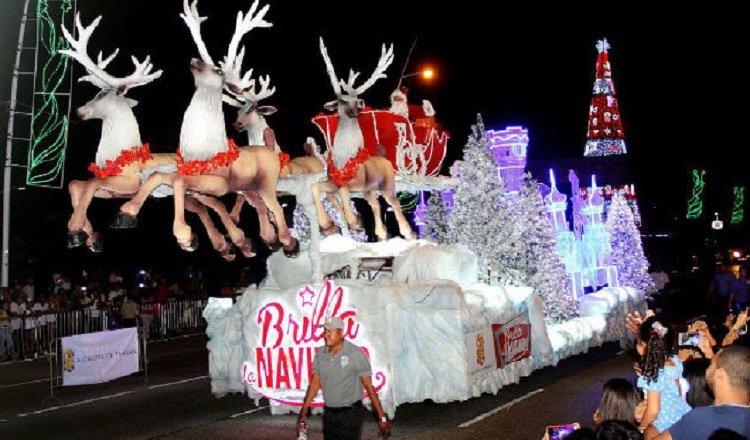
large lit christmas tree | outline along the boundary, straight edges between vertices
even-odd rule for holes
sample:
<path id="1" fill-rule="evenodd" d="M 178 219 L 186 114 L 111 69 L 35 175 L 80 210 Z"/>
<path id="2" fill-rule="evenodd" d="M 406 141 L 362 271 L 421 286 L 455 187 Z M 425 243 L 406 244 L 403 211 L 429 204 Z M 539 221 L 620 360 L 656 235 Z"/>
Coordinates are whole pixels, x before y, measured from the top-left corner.
<path id="1" fill-rule="evenodd" d="M 626 154 L 626 148 L 622 123 L 615 92 L 610 63 L 608 57 L 608 51 L 610 47 L 606 39 L 598 41 L 596 46 L 598 51 L 596 66 L 596 75 L 591 106 L 590 105 L 587 139 L 584 156 L 604 156 Z"/>
<path id="2" fill-rule="evenodd" d="M 613 264 L 618 268 L 620 285 L 633 287 L 649 296 L 657 291 L 648 271 L 649 264 L 644 254 L 640 233 L 635 224 L 633 215 L 622 192 L 615 191 L 607 216 L 606 226 L 611 238 L 612 251 L 611 256 Z"/>
<path id="3" fill-rule="evenodd" d="M 449 216 L 441 191 L 432 191 L 427 202 L 427 208 L 424 220 L 425 224 L 421 232 L 420 238 L 429 239 L 439 243 L 447 243 L 449 239 L 448 237 L 449 223 Z"/>
<path id="4" fill-rule="evenodd" d="M 481 117 L 479 115 L 477 125 L 472 127 L 472 132 L 464 149 L 459 181 L 453 196 L 454 204 L 449 223 L 449 242 L 462 244 L 472 250 L 479 258 L 480 279 L 492 283 L 520 283 L 523 278 L 518 269 L 523 260 L 523 242 L 519 238 L 513 220 L 509 214 L 503 182 L 498 180 L 495 163 L 488 146 Z"/>
<path id="5" fill-rule="evenodd" d="M 530 179 L 527 175 L 512 206 L 514 217 L 525 245 L 525 284 L 534 288 L 535 292 L 539 294 L 545 305 L 545 317 L 551 322 L 559 322 L 577 316 L 577 304 L 575 300 L 570 278 L 560 256 L 557 251 L 557 245 L 553 229 L 550 223 L 545 205 L 536 181 Z"/>

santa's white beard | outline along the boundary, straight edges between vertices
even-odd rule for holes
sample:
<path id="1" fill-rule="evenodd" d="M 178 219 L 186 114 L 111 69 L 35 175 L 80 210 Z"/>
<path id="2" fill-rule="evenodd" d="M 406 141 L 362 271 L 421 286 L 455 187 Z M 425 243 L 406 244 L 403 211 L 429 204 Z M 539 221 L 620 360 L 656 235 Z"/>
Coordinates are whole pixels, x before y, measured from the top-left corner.
<path id="1" fill-rule="evenodd" d="M 394 101 L 391 106 L 390 111 L 391 112 L 408 118 L 408 104 L 404 101 Z"/>

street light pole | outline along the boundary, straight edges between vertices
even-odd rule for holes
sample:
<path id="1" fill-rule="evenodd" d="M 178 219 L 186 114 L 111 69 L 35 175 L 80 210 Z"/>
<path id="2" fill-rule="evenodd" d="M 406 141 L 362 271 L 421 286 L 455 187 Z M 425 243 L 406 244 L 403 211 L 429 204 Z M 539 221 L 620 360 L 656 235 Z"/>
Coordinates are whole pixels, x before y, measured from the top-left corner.
<path id="1" fill-rule="evenodd" d="M 21 53 L 23 49 L 23 42 L 29 2 L 29 0 L 25 0 L 23 8 L 22 17 L 19 30 L 19 35 L 15 61 L 13 69 L 7 133 L 5 154 L 3 170 L 2 243 L 2 265 L 0 269 L 0 287 L 9 287 L 10 241 L 9 233 L 10 225 L 10 209 L 11 195 L 12 151 L 13 143 L 15 110 L 17 103 L 17 91 L 20 66 Z"/>

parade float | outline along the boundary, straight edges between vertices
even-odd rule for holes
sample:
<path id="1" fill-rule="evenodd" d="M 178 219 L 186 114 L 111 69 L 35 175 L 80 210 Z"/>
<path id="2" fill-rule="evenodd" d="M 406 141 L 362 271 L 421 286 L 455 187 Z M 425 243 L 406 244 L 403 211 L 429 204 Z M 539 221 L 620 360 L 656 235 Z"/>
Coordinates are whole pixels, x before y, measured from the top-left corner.
<path id="1" fill-rule="evenodd" d="M 394 418 L 398 406 L 406 402 L 463 400 L 499 390 L 544 367 L 608 341 L 626 342 L 625 315 L 644 307 L 644 297 L 651 288 L 645 272 L 647 266 L 631 209 L 618 192 L 612 195 L 609 215 L 594 177 L 585 197 L 579 192 L 573 196 L 574 230 L 566 219 L 567 203 L 551 173 L 548 190 L 523 172 L 529 134 L 524 129 L 486 130 L 480 116 L 464 148 L 463 160 L 451 166 L 451 176 L 440 176 L 449 136 L 438 124 L 432 104 L 410 105 L 403 90 L 395 89 L 390 110 L 366 108 L 359 97 L 385 75 L 394 58 L 393 47 L 384 45 L 373 73 L 357 85 L 359 73 L 351 70 L 346 80 L 339 78 L 322 37 L 320 51 L 335 97 L 312 122 L 324 136 L 325 154 L 309 139 L 306 159 L 295 162 L 281 151 L 264 117 L 275 110 L 257 104 L 274 93 L 268 76 L 255 80 L 243 67 L 242 37 L 254 28 L 271 26 L 257 0 L 245 14 L 238 14 L 234 33 L 222 60 L 214 63 L 202 38 L 197 2 L 184 2 L 182 17 L 201 56 L 188 64 L 197 88 L 184 116 L 178 151 L 161 157 L 158 166 L 150 166 L 124 91 L 158 78 L 149 61 L 135 62 L 135 73 L 124 80 L 109 76 L 104 70 L 111 58 L 91 60 L 86 45 L 99 20 L 86 27 L 77 19 L 78 40 L 66 33 L 72 49 L 62 52 L 82 63 L 89 72 L 87 80 L 101 88 L 103 101 L 112 101 L 131 123 L 128 134 L 103 132 L 100 149 L 112 154 L 98 159 L 94 171 L 115 170 L 132 181 L 126 192 L 110 184 L 111 173 L 71 186 L 75 211 L 69 225 L 69 244 L 101 250 L 85 212 L 92 197 L 128 196 L 114 224 L 119 228 L 134 227 L 141 205 L 156 192 L 175 197 L 175 220 L 172 231 L 181 248 L 194 251 L 197 238 L 183 218 L 185 209 L 198 214 L 214 247 L 226 259 L 254 254 L 248 239 L 235 223 L 245 200 L 257 209 L 263 242 L 279 251 L 267 258 L 267 278 L 258 286 L 250 287 L 237 299 L 212 299 L 206 309 L 211 391 L 218 396 L 239 391 L 256 400 L 268 398 L 273 414 L 299 411 L 310 376 L 314 350 L 323 344 L 322 324 L 330 315 L 343 318 L 346 337 L 362 349 L 371 361 L 373 382 L 389 415 Z M 351 197 L 362 197 L 374 212 L 374 243 L 355 239 L 362 223 L 351 204 Z M 227 136 L 221 102 L 240 108 L 235 126 L 248 132 L 249 146 L 240 148 Z M 288 229 L 276 194 L 293 194 L 305 220 Z M 415 221 L 420 233 L 416 235 L 396 196 L 400 190 L 420 194 Z M 385 225 L 378 196 L 382 196 L 397 220 L 399 237 L 391 237 Z M 206 210 L 216 211 L 228 232 L 228 241 L 214 226 Z M 217 197 L 236 192 L 239 198 L 231 214 Z M 126 164 L 119 159 L 128 146 L 140 149 Z M 318 395 L 313 406 L 324 405 Z"/>

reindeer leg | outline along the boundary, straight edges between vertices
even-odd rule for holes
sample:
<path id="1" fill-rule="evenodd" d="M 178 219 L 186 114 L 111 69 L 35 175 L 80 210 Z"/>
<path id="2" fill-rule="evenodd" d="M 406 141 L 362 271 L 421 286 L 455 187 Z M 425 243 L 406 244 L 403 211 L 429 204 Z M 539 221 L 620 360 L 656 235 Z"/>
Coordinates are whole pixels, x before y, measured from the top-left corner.
<path id="1" fill-rule="evenodd" d="M 362 228 L 361 220 L 354 213 L 351 208 L 350 192 L 348 186 L 343 186 L 339 189 L 338 193 L 341 198 L 341 202 L 342 208 L 344 212 L 345 219 L 349 228 L 352 232 L 358 229 Z"/>
<path id="2" fill-rule="evenodd" d="M 399 226 L 399 233 L 407 240 L 414 240 L 416 237 L 408 221 L 403 214 L 399 200 L 395 195 L 392 188 L 389 190 L 385 190 L 382 194 L 386 202 L 392 207 Z"/>
<path id="3" fill-rule="evenodd" d="M 319 228 L 324 235 L 328 235 L 334 232 L 336 226 L 326 213 L 321 200 L 321 195 L 324 191 L 329 197 L 334 192 L 338 190 L 338 188 L 332 181 L 327 181 L 323 182 L 316 182 L 311 185 L 311 192 L 318 220 Z"/>
<path id="4" fill-rule="evenodd" d="M 283 246 L 283 250 L 286 256 L 293 258 L 299 255 L 299 243 L 297 239 L 291 236 L 286 223 L 283 210 L 276 197 L 275 187 L 269 188 L 264 188 L 258 191 L 258 194 L 271 212 L 274 215 L 278 229 L 278 237 Z"/>
<path id="5" fill-rule="evenodd" d="M 240 220 L 241 211 L 243 206 L 245 202 L 245 198 L 243 194 L 237 194 L 236 196 L 235 203 L 229 215 L 231 219 L 235 224 L 239 224 Z"/>
<path id="6" fill-rule="evenodd" d="M 260 197 L 255 191 L 244 191 L 243 195 L 245 199 L 257 212 L 259 223 L 261 240 L 271 249 L 277 240 L 275 229 L 274 228 L 269 219 L 266 205 Z"/>
<path id="7" fill-rule="evenodd" d="M 211 209 L 218 215 L 228 234 L 233 244 L 238 247 L 246 258 L 250 258 L 254 256 L 253 248 L 251 240 L 245 236 L 244 232 L 239 228 L 235 224 L 232 220 L 223 203 L 214 197 L 196 194 L 193 197 L 207 207 Z"/>
<path id="8" fill-rule="evenodd" d="M 87 210 L 94 197 L 111 198 L 113 193 L 120 194 L 131 194 L 137 191 L 139 181 L 137 177 L 132 175 L 122 175 L 103 179 L 91 179 L 85 182 L 71 182 L 69 189 L 74 210 L 68 224 L 69 236 L 69 247 L 76 247 L 81 245 L 84 237 L 87 245 L 91 251 L 97 253 L 102 251 L 102 245 L 97 233 L 95 233 L 91 224 L 86 215 Z"/>
<path id="9" fill-rule="evenodd" d="M 162 184 L 170 186 L 176 174 L 172 173 L 153 173 L 147 178 L 146 182 L 142 184 L 135 195 L 127 202 L 122 205 L 116 218 L 111 227 L 117 229 L 123 229 L 132 228 L 137 225 L 137 216 L 145 201 L 154 190 Z"/>
<path id="10" fill-rule="evenodd" d="M 71 200 L 71 204 L 75 214 L 75 212 L 81 208 L 78 208 L 80 202 L 87 183 L 88 181 L 74 180 L 69 183 L 68 188 Z M 84 228 L 82 229 L 93 229 L 88 218 L 86 218 Z M 70 224 L 73 220 L 73 215 L 71 215 L 71 219 L 69 221 L 68 228 L 69 232 L 77 232 L 70 229 Z"/>
<path id="11" fill-rule="evenodd" d="M 213 195 L 218 197 L 224 195 L 228 190 L 228 183 L 225 177 L 217 175 L 186 176 L 176 175 L 172 182 L 175 213 L 173 225 L 173 233 L 179 245 L 184 249 L 188 250 L 192 249 L 196 246 L 197 238 L 185 220 L 184 215 L 186 190 L 190 189 L 203 194 Z"/>
<path id="12" fill-rule="evenodd" d="M 387 238 L 387 232 L 384 226 L 381 213 L 381 208 L 380 203 L 378 199 L 378 195 L 376 191 L 366 191 L 364 194 L 366 200 L 370 206 L 372 210 L 374 218 L 375 226 L 375 234 L 379 242 L 380 241 L 385 241 Z"/>
<path id="13" fill-rule="evenodd" d="M 68 226 L 69 231 L 78 231 L 82 229 L 87 221 L 86 214 L 88 208 L 92 200 L 97 194 L 101 190 L 122 194 L 134 194 L 138 189 L 139 180 L 134 176 L 116 176 L 105 179 L 91 179 L 85 182 L 81 182 L 77 183 L 71 182 L 69 189 L 74 207 L 74 211 L 69 221 Z"/>
<path id="14" fill-rule="evenodd" d="M 227 243 L 224 237 L 214 224 L 205 206 L 197 201 L 194 197 L 188 195 L 185 199 L 185 208 L 189 211 L 197 214 L 206 231 L 213 248 L 227 261 L 232 261 L 237 257 L 232 251 L 231 246 Z"/>

